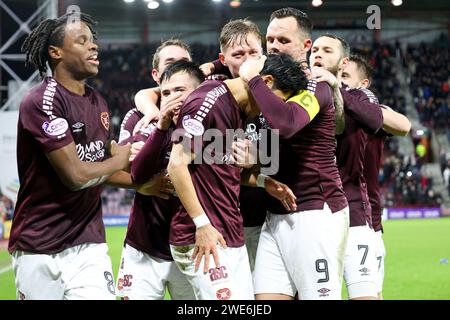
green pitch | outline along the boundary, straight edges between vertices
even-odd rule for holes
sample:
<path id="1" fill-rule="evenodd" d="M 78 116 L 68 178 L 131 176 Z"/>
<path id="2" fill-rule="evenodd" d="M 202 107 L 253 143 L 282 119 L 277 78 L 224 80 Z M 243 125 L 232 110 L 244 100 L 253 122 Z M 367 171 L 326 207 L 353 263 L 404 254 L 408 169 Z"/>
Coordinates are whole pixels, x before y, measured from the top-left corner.
<path id="1" fill-rule="evenodd" d="M 409 220 L 401 220 L 385 221 L 384 226 L 385 230 L 384 239 L 387 252 L 385 267 L 385 280 L 383 293 L 386 300 L 422 299 L 443 299 L 450 300 L 450 218 L 443 218 L 439 219 Z M 0 249 L 0 300 L 15 299 L 14 283 L 12 270 L 7 270 L 10 263 L 9 254 L 4 250 Z M 115 276 L 117 275 L 124 236 L 126 229 L 122 227 L 107 228 L 107 238 Z"/>

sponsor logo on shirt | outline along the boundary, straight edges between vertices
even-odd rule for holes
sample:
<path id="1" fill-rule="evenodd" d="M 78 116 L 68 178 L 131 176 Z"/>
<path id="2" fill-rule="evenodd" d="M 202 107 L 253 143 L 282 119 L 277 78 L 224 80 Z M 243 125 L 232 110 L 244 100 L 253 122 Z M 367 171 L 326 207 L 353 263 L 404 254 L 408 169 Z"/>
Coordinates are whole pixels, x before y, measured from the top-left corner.
<path id="1" fill-rule="evenodd" d="M 77 132 L 81 132 L 82 131 L 84 126 L 85 126 L 85 124 L 81 122 L 78 122 L 72 125 L 72 132 L 77 133 Z"/>
<path id="2" fill-rule="evenodd" d="M 102 123 L 106 130 L 109 130 L 109 116 L 108 112 L 102 112 L 100 116 L 101 120 Z"/>
<path id="3" fill-rule="evenodd" d="M 77 143 L 76 150 L 77 148 L 77 153 L 79 157 L 82 161 L 92 162 L 100 160 L 105 156 L 105 150 L 104 146 L 105 146 L 104 142 L 100 140 L 84 145 L 78 144 Z"/>
<path id="4" fill-rule="evenodd" d="M 360 271 L 362 276 L 366 276 L 370 274 L 370 270 L 367 268 L 365 267 L 359 270 Z"/>
<path id="5" fill-rule="evenodd" d="M 328 293 L 328 292 L 332 291 L 330 289 L 326 288 L 322 288 L 318 290 L 317 291 L 321 294 L 318 296 L 323 297 L 329 296 Z"/>
<path id="6" fill-rule="evenodd" d="M 131 134 L 128 130 L 122 129 L 120 132 L 119 139 L 119 143 L 127 139 L 131 136 Z"/>
<path id="7" fill-rule="evenodd" d="M 189 133 L 195 136 L 201 136 L 204 132 L 204 127 L 200 121 L 191 118 L 190 115 L 185 115 L 182 120 L 182 124 L 184 129 Z"/>
<path id="8" fill-rule="evenodd" d="M 42 128 L 43 129 L 45 133 L 51 136 L 58 136 L 58 138 L 61 138 L 65 136 L 65 132 L 68 130 L 69 126 L 67 120 L 63 118 L 57 118 L 49 122 L 47 121 L 43 123 Z"/>
<path id="9" fill-rule="evenodd" d="M 209 269 L 210 279 L 213 282 L 221 279 L 225 279 L 228 277 L 228 273 L 226 272 L 226 268 L 225 266 L 221 266 L 216 268 L 211 268 Z"/>

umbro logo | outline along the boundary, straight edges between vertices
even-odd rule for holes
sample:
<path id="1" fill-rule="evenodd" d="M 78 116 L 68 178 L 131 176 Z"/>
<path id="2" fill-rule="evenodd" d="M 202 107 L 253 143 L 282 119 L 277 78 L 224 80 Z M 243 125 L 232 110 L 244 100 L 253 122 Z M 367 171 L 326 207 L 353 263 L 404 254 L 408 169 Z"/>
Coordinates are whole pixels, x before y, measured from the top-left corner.
<path id="1" fill-rule="evenodd" d="M 365 268 L 363 268 L 359 270 L 361 273 L 361 275 L 369 275 L 370 271 L 370 269 L 363 267 Z"/>
<path id="2" fill-rule="evenodd" d="M 328 296 L 328 292 L 332 291 L 331 290 L 327 288 L 322 288 L 318 290 L 317 291 L 321 294 L 318 296 L 323 297 Z"/>
<path id="3" fill-rule="evenodd" d="M 85 126 L 85 124 L 81 122 L 78 122 L 74 124 L 73 123 L 72 128 L 74 130 L 72 130 L 74 133 L 79 132 L 81 132 L 83 127 Z"/>

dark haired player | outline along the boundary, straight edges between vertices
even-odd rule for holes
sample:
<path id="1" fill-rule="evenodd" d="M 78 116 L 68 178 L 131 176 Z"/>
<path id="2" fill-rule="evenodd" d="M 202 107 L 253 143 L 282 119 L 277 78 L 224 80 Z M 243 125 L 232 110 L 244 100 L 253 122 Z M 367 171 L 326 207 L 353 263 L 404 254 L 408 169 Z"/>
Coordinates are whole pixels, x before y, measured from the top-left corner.
<path id="1" fill-rule="evenodd" d="M 115 299 L 114 284 L 105 236 L 100 195 L 102 183 L 113 174 L 129 165 L 130 145 L 119 146 L 113 141 L 110 158 L 106 159 L 106 148 L 109 135 L 109 120 L 107 104 L 97 91 L 85 84 L 85 79 L 98 73 L 98 48 L 95 42 L 93 27 L 95 23 L 90 16 L 80 13 L 74 13 L 43 21 L 32 31 L 21 48 L 26 54 L 26 61 L 34 65 L 42 76 L 47 72 L 47 62 L 54 76 L 44 78 L 42 83 L 32 88 L 23 100 L 19 112 L 17 154 L 20 186 L 9 243 L 9 251 L 12 255 L 18 299 Z"/>
<path id="2" fill-rule="evenodd" d="M 379 130 L 375 135 L 369 134 L 367 138 L 367 142 L 364 159 L 364 177 L 366 181 L 368 194 L 372 211 L 372 225 L 375 232 L 375 254 L 377 261 L 377 289 L 378 299 L 382 299 L 382 289 L 384 277 L 384 258 L 386 253 L 382 235 L 383 230 L 382 225 L 381 190 L 378 178 L 379 171 L 382 163 L 384 143 L 390 134 L 383 130 Z M 342 76 L 342 83 L 346 85 L 351 89 L 367 89 L 370 87 L 373 69 L 367 61 L 363 57 L 356 55 L 351 55 L 348 64 L 343 71 Z M 401 114 L 397 114 L 396 121 L 399 127 L 394 130 L 390 130 L 391 134 L 403 136 L 409 132 L 411 125 L 408 119 Z"/>
<path id="3" fill-rule="evenodd" d="M 227 148 L 226 139 L 227 130 L 243 128 L 244 117 L 258 115 L 259 110 L 250 98 L 244 83 L 239 78 L 223 82 L 215 81 L 206 81 L 190 95 L 183 105 L 177 126 L 182 141 L 175 140 L 171 154 L 168 171 L 183 206 L 175 215 L 172 221 L 170 239 L 172 256 L 193 287 L 197 299 L 253 299 L 253 287 L 247 251 L 244 245 L 243 223 L 239 208 L 240 169 L 226 160 L 232 158 L 230 148 Z M 301 89 L 303 73 L 298 65 L 288 55 L 268 57 L 263 73 L 264 85 L 268 90 L 285 99 Z M 270 187 L 282 186 L 282 192 L 274 195 L 279 200 L 286 201 L 289 209 L 295 198 L 285 185 L 274 183 L 272 179 L 265 178 L 265 189 L 271 194 Z M 221 135 L 214 140 L 223 140 L 222 148 L 218 148 L 211 153 L 213 161 L 207 161 L 204 155 L 210 145 L 208 137 L 213 131 Z M 209 258 L 213 256 L 214 262 Z"/>
<path id="4" fill-rule="evenodd" d="M 165 194 L 161 194 L 160 197 L 147 196 L 136 193 L 130 218 L 121 260 L 117 283 L 118 295 L 126 299 L 140 299 L 163 300 L 167 289 L 173 299 L 186 299 L 191 300 L 195 298 L 190 284 L 175 264 L 170 253 L 169 242 L 169 232 L 171 218 L 180 204 L 179 199 L 171 194 L 170 181 L 163 181 Z M 178 116 L 181 102 L 204 80 L 204 75 L 194 63 L 182 60 L 170 64 L 159 77 L 161 93 L 161 104 L 158 121 L 151 122 L 149 127 L 141 130 L 133 137 L 126 141 L 144 141 L 145 145 L 136 156 L 131 165 L 133 180 L 137 183 L 146 182 L 155 175 L 165 175 L 172 145 L 171 138 Z M 133 115 L 125 119 L 122 130 L 132 130 L 140 117 Z"/>

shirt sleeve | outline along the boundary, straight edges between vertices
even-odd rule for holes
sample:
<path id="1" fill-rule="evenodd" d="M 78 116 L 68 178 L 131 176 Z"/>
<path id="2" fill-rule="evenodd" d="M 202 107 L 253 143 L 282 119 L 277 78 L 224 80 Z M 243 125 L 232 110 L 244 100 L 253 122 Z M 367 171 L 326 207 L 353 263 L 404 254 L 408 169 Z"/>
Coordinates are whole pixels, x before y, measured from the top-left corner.
<path id="1" fill-rule="evenodd" d="M 135 108 L 131 109 L 130 109 L 124 117 L 120 126 L 120 131 L 118 144 L 124 145 L 130 142 L 130 143 L 134 142 L 134 139 L 132 135 L 135 126 L 140 119 L 141 118 L 138 113 L 138 112 Z"/>
<path id="2" fill-rule="evenodd" d="M 63 103 L 55 96 L 52 103 L 51 109 L 45 106 L 43 99 L 25 99 L 21 106 L 19 120 L 22 124 L 24 129 L 32 135 L 45 153 L 47 153 L 61 148 L 69 144 L 74 141 L 69 125 L 69 123 L 64 112 Z"/>
<path id="3" fill-rule="evenodd" d="M 140 152 L 136 156 L 131 165 L 131 172 L 132 178 L 135 183 L 140 184 L 147 182 L 154 174 L 158 173 L 159 168 L 159 164 L 161 160 L 161 153 L 165 147 L 167 131 L 163 131 L 155 127 L 154 127 Z"/>
<path id="4" fill-rule="evenodd" d="M 215 128 L 213 119 L 210 110 L 213 106 L 209 104 L 209 109 L 203 105 L 204 101 L 202 98 L 197 97 L 189 101 L 183 105 L 177 122 L 176 129 L 172 137 L 173 144 L 182 143 L 185 148 L 190 149 L 191 152 L 197 156 L 201 154 L 205 146 L 204 133 L 210 128 Z"/>
<path id="5" fill-rule="evenodd" d="M 383 124 L 383 117 L 382 113 L 381 108 L 376 98 L 375 99 L 371 97 L 367 94 L 360 90 L 356 91 L 350 92 L 346 90 L 341 88 L 341 93 L 343 97 L 344 103 L 344 109 L 346 113 L 356 121 L 363 125 L 371 134 L 377 133 Z M 357 91 L 357 95 L 353 93 Z"/>
<path id="6" fill-rule="evenodd" d="M 261 112 L 271 128 L 279 130 L 280 137 L 285 138 L 289 138 L 302 129 L 316 116 L 320 108 L 318 101 L 315 96 L 306 90 L 301 91 L 304 94 L 298 94 L 285 102 L 273 93 L 267 86 L 259 75 L 250 80 L 248 84 L 251 92 Z"/>

